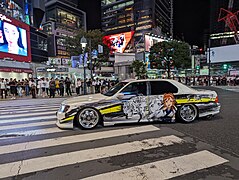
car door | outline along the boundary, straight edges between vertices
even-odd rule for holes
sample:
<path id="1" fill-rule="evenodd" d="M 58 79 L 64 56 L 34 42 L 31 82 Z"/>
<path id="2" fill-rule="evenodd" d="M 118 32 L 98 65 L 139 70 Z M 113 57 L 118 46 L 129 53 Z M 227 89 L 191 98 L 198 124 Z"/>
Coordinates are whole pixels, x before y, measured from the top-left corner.
<path id="1" fill-rule="evenodd" d="M 148 97 L 147 96 L 149 92 L 148 86 L 148 82 L 146 81 L 142 81 L 138 82 L 133 82 L 131 83 L 122 90 L 121 91 L 120 93 L 125 95 L 123 97 L 121 100 L 123 105 L 123 112 L 125 116 L 126 119 L 130 119 L 134 120 L 139 121 L 142 119 L 144 119 L 147 114 L 148 105 L 147 100 Z"/>
<path id="2" fill-rule="evenodd" d="M 148 115 L 148 120 L 159 120 L 171 122 L 175 120 L 175 117 L 177 109 L 175 103 L 175 99 L 174 94 L 178 92 L 178 88 L 174 85 L 168 81 L 160 80 L 156 81 L 150 81 L 149 85 L 149 89 L 150 93 L 148 99 L 148 106 L 149 110 Z"/>

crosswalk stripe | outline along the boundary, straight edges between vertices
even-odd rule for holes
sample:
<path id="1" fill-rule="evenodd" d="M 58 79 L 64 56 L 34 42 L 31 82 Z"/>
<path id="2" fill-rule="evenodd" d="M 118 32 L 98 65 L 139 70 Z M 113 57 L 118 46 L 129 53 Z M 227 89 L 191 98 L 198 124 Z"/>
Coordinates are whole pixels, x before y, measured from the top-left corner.
<path id="1" fill-rule="evenodd" d="M 151 125 L 148 126 L 140 127 L 128 128 L 112 130 L 108 131 L 98 132 L 88 134 L 77 135 L 65 137 L 50 139 L 43 140 L 32 142 L 21 143 L 12 145 L 2 146 L 0 149 L 0 154 L 17 152 L 25 150 L 26 145 L 27 146 L 27 150 L 30 150 L 39 148 L 50 147 L 60 145 L 83 142 L 88 141 L 102 139 L 107 138 L 111 138 L 124 135 L 127 134 L 131 134 L 148 132 L 157 131 L 161 129 Z"/>
<path id="2" fill-rule="evenodd" d="M 22 130 L 17 132 L 11 133 L 12 132 L 6 133 L 4 133 L 4 136 L 8 136 L 12 134 L 17 134 L 19 136 L 27 136 L 42 135 L 52 133 L 56 133 L 66 131 L 68 130 L 62 130 L 57 127 L 53 127 L 51 128 L 38 129 L 34 130 Z M 1 139 L 2 141 L 2 138 Z"/>
<path id="3" fill-rule="evenodd" d="M 228 162 L 229 161 L 212 153 L 206 150 L 201 151 L 187 155 L 177 157 L 146 164 L 129 168 L 112 172 L 102 174 L 86 178 L 83 180 L 112 180 L 112 179 L 116 180 L 129 179 L 133 180 L 142 179 L 155 179 L 159 180 L 168 179 L 172 178 L 191 173 L 196 171 L 215 166 Z"/>
<path id="4" fill-rule="evenodd" d="M 46 117 L 46 115 L 47 113 L 44 114 L 45 116 L 32 117 L 20 118 L 14 119 L 14 122 L 23 121 L 34 121 L 32 120 L 36 121 L 40 120 L 49 119 L 56 118 L 56 115 L 47 115 Z M 7 123 L 12 121 L 11 117 L 10 119 L 9 117 L 8 120 L 0 120 L 0 125 L 3 123 Z"/>
<path id="5" fill-rule="evenodd" d="M 134 152 L 139 152 L 143 149 L 145 150 L 165 146 L 169 146 L 175 144 L 179 144 L 185 142 L 181 138 L 171 135 L 172 136 L 167 136 L 139 141 L 130 142 L 109 146 L 72 152 L 54 155 L 46 157 L 42 157 L 24 160 L 0 165 L 0 178 L 5 178 L 11 176 L 19 175 L 39 171 L 44 170 L 61 166 L 71 165 L 71 164 L 84 162 L 92 160 L 114 156 L 121 155 Z"/>
<path id="6" fill-rule="evenodd" d="M 0 110 L 0 114 L 15 112 L 25 112 L 30 111 L 28 112 L 35 111 L 41 111 L 51 109 L 59 109 L 60 106 L 51 106 L 39 107 L 37 106 L 33 108 L 24 108 L 12 109 L 4 110 Z"/>
<path id="7" fill-rule="evenodd" d="M 15 119 L 19 117 L 33 116 L 37 116 L 36 117 L 40 115 L 44 115 L 49 114 L 49 115 L 56 114 L 56 111 L 54 110 L 52 111 L 40 112 L 30 113 L 24 114 L 20 114 L 6 115 L 2 115 L 0 116 L 0 120 L 3 119 L 11 118 Z"/>
<path id="8" fill-rule="evenodd" d="M 55 124 L 55 121 L 47 121 L 43 122 L 37 122 L 29 124 L 21 124 L 6 126 L 0 128 L 0 130 L 9 130 L 19 128 L 23 128 L 35 126 L 49 125 L 53 124 L 51 125 Z"/>

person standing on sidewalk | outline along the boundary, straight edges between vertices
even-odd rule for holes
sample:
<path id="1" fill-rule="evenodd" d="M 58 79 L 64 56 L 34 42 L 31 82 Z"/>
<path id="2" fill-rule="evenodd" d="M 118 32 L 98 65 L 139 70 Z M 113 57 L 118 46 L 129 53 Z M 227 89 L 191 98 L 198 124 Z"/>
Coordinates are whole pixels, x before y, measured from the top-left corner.
<path id="1" fill-rule="evenodd" d="M 76 82 L 76 91 L 77 95 L 80 95 L 81 93 L 81 89 L 82 83 L 80 78 L 78 78 Z"/>
<path id="2" fill-rule="evenodd" d="M 71 82 L 69 78 L 67 76 L 65 82 L 66 88 L 66 92 L 68 96 L 72 96 L 71 89 Z"/>
<path id="3" fill-rule="evenodd" d="M 53 97 L 54 99 L 55 95 L 55 91 L 56 87 L 54 78 L 51 78 L 51 80 L 49 84 L 50 90 L 50 98 Z"/>
<path id="4" fill-rule="evenodd" d="M 60 96 L 63 97 L 64 97 L 64 80 L 62 76 L 60 80 L 59 79 L 59 84 Z"/>
<path id="5" fill-rule="evenodd" d="M 31 90 L 32 98 L 36 98 L 36 90 L 37 92 L 36 88 L 36 84 L 32 78 L 30 82 L 29 83 L 30 88 L 31 86 Z"/>
<path id="6" fill-rule="evenodd" d="M 3 77 L 1 80 L 0 78 L 0 94 L 3 100 L 4 96 L 5 98 L 6 100 L 6 93 L 7 95 L 6 88 L 6 82 Z"/>
<path id="7" fill-rule="evenodd" d="M 45 81 L 46 83 L 46 87 L 45 85 L 46 89 L 46 93 L 48 97 L 49 95 L 49 82 L 50 82 L 48 78 L 47 77 Z"/>

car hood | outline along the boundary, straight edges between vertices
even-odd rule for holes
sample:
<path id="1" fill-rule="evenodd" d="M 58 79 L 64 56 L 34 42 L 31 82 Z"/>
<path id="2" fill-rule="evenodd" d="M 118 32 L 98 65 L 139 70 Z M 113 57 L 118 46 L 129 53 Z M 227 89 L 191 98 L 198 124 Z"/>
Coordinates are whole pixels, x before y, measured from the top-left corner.
<path id="1" fill-rule="evenodd" d="M 61 103 L 63 104 L 72 106 L 73 105 L 79 106 L 78 105 L 91 103 L 101 101 L 99 100 L 104 100 L 108 98 L 108 97 L 103 95 L 99 93 L 100 94 L 96 94 L 86 95 L 80 96 L 67 99 L 66 100 Z"/>

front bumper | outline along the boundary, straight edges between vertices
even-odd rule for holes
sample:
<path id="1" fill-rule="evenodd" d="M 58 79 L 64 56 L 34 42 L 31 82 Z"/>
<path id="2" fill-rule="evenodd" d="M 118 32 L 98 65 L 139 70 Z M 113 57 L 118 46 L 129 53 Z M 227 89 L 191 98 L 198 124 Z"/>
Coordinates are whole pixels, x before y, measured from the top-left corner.
<path id="1" fill-rule="evenodd" d="M 216 115 L 216 114 L 220 113 L 220 109 L 221 107 L 220 103 L 210 103 L 206 104 L 197 104 L 197 106 L 199 110 L 199 117 L 203 117 Z"/>
<path id="2" fill-rule="evenodd" d="M 69 116 L 65 114 L 67 113 L 61 112 L 58 111 L 56 114 L 57 119 L 56 121 L 56 125 L 61 129 L 73 129 L 74 127 L 73 123 L 75 115 L 75 114 Z"/>

